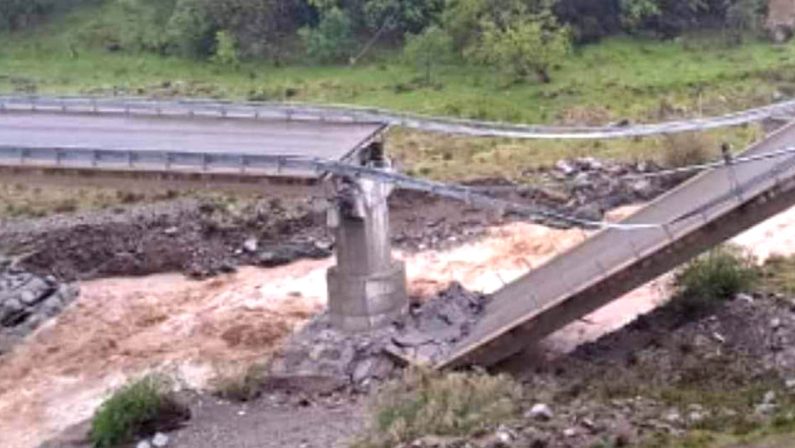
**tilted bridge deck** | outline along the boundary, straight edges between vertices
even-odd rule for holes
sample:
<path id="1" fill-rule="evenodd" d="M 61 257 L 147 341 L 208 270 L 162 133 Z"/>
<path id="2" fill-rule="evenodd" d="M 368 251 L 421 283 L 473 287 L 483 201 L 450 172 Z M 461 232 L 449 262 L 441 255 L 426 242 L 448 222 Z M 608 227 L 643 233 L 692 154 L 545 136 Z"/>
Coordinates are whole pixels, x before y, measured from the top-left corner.
<path id="1" fill-rule="evenodd" d="M 466 338 L 457 345 L 446 359 L 435 361 L 435 367 L 440 368 L 473 365 L 492 365 L 518 352 L 564 326 L 584 316 L 748 228 L 795 204 L 795 154 L 790 153 L 779 158 L 734 165 L 701 174 L 655 201 L 624 221 L 629 224 L 668 223 L 658 228 L 630 230 L 605 230 L 557 257 L 494 294 L 481 320 L 475 324 Z M 744 155 L 753 155 L 776 150 L 795 144 L 795 122 L 750 148 Z"/>

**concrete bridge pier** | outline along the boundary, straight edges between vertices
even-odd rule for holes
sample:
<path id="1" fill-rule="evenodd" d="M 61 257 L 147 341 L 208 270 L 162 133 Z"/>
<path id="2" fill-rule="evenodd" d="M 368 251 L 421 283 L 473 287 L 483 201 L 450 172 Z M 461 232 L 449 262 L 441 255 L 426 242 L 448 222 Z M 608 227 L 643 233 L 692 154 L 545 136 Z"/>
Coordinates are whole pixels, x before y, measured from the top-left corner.
<path id="1" fill-rule="evenodd" d="M 348 332 L 366 332 L 386 326 L 406 312 L 408 308 L 405 264 L 392 258 L 389 224 L 389 210 L 387 200 L 393 189 L 391 185 L 370 180 L 337 177 L 333 180 L 336 197 L 336 206 L 329 213 L 329 225 L 335 233 L 337 265 L 327 272 L 330 318 L 335 328 Z M 362 165 L 389 170 L 390 164 L 384 157 L 382 143 L 376 142 L 364 153 L 361 161 Z"/>

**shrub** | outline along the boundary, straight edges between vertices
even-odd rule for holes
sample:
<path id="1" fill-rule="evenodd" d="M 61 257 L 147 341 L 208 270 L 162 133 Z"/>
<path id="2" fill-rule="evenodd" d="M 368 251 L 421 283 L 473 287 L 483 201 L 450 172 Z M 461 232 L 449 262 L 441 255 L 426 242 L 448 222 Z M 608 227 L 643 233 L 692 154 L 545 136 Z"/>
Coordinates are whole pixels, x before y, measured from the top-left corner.
<path id="1" fill-rule="evenodd" d="M 711 159 L 711 155 L 717 151 L 718 147 L 717 142 L 712 138 L 701 133 L 688 133 L 665 136 L 663 143 L 662 162 L 667 167 L 674 168 L 700 164 L 707 162 Z"/>
<path id="2" fill-rule="evenodd" d="M 758 270 L 752 257 L 731 246 L 723 246 L 697 258 L 689 263 L 675 275 L 676 297 L 676 303 L 684 307 L 686 311 L 697 311 L 731 298 L 735 295 L 753 286 L 758 276 Z"/>
<path id="3" fill-rule="evenodd" d="M 166 431 L 174 429 L 181 423 L 190 417 L 190 411 L 176 400 L 169 390 L 168 383 L 162 377 L 148 376 L 122 388 L 103 403 L 93 418 L 89 438 L 95 448 L 114 447 L 131 442 L 137 437 L 150 436 L 158 431 Z"/>
<path id="4" fill-rule="evenodd" d="M 448 436 L 469 436 L 479 431 L 486 430 L 515 416 L 519 409 L 518 402 L 521 398 L 521 390 L 518 384 L 505 375 L 493 376 L 477 373 L 455 373 L 445 374 L 421 371 L 411 371 L 401 380 L 388 384 L 378 397 L 375 404 L 375 424 L 371 433 L 355 445 L 360 448 L 397 446 L 425 435 Z"/>

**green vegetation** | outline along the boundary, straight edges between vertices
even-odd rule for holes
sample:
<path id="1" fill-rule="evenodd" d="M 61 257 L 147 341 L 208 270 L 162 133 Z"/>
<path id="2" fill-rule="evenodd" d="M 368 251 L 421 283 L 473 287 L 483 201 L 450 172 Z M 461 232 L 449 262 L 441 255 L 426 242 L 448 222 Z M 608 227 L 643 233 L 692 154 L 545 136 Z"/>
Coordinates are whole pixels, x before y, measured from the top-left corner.
<path id="1" fill-rule="evenodd" d="M 190 411 L 177 401 L 170 391 L 167 381 L 162 378 L 154 376 L 149 376 L 130 384 L 116 392 L 104 402 L 93 418 L 90 434 L 90 440 L 96 448 L 116 447 L 133 441 L 137 437 L 153 435 L 156 431 L 172 429 L 190 416 Z"/>
<path id="2" fill-rule="evenodd" d="M 507 376 L 495 376 L 479 373 L 454 373 L 442 374 L 437 372 L 411 371 L 405 377 L 386 386 L 377 399 L 375 409 L 375 422 L 370 434 L 354 446 L 361 448 L 391 447 L 414 441 L 421 436 L 433 435 L 440 436 L 468 436 L 487 429 L 516 417 L 521 397 L 521 387 Z"/>
<path id="3" fill-rule="evenodd" d="M 675 303 L 687 311 L 698 311 L 718 303 L 732 298 L 738 293 L 748 290 L 758 280 L 758 271 L 753 258 L 730 246 L 725 246 L 714 250 L 690 262 L 676 274 L 675 281 L 677 291 Z"/>

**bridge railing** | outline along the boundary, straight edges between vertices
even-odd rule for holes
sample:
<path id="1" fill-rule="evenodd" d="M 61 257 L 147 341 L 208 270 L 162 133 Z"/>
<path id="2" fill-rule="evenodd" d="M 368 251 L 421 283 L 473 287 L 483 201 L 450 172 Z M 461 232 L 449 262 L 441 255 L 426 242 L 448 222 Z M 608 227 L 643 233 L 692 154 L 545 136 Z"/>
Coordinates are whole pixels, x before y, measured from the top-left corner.
<path id="1" fill-rule="evenodd" d="M 587 126 L 555 126 L 514 124 L 454 118 L 435 117 L 364 107 L 273 102 L 236 102 L 197 99 L 183 100 L 159 100 L 140 98 L 121 98 L 12 96 L 0 96 L 0 111 L 13 111 L 141 115 L 262 119 L 309 121 L 332 123 L 379 123 L 430 132 L 464 135 L 532 139 L 604 139 L 625 138 L 708 130 L 757 122 L 768 118 L 795 114 L 795 100 L 783 102 L 715 117 L 690 119 L 653 124 L 632 124 L 595 127 Z"/>

